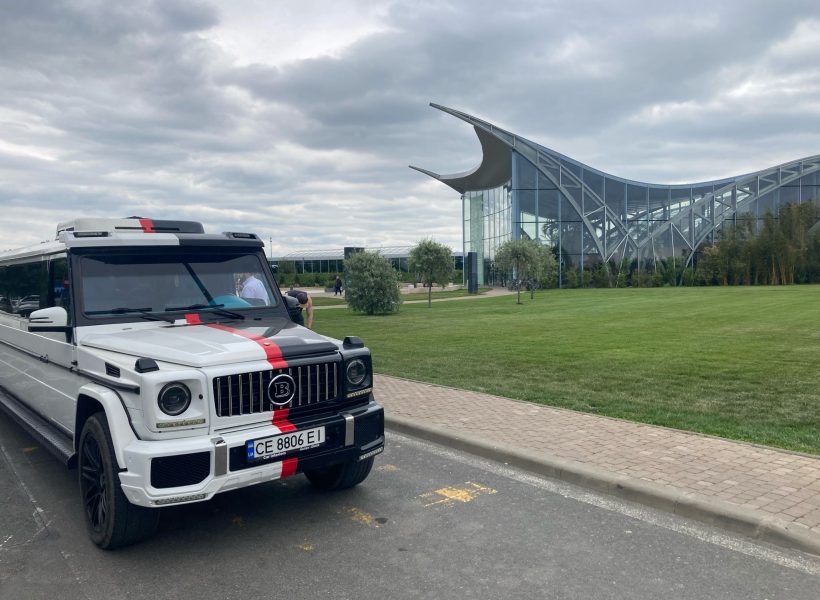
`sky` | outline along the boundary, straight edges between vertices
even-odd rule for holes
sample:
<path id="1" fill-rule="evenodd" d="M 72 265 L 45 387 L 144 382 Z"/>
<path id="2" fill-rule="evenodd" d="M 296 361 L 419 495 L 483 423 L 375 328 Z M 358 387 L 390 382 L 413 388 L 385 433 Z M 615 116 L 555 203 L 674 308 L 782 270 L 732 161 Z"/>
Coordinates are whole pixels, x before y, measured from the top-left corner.
<path id="1" fill-rule="evenodd" d="M 820 153 L 820 4 L 815 0 L 754 1 L 476 1 L 236 0 L 130 0 L 126 3 L 97 0 L 0 0 L 0 250 L 52 239 L 57 223 L 82 216 L 199 220 L 208 232 L 254 231 L 275 257 L 299 250 L 367 246 L 413 245 L 425 237 L 461 249 L 461 197 L 446 185 L 408 168 L 410 163 L 444 175 L 472 169 L 481 162 L 480 146 L 470 125 L 428 106 L 432 102 L 464 111 L 604 171 L 648 183 L 679 183 L 727 177 Z"/>

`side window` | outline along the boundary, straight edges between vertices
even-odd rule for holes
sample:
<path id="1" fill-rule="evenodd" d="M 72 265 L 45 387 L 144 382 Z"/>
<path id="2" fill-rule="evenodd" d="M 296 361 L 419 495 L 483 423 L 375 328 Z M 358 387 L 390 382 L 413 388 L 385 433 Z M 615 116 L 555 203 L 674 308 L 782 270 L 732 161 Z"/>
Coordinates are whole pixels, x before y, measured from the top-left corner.
<path id="1" fill-rule="evenodd" d="M 8 266 L 0 266 L 0 314 L 13 314 L 12 296 L 13 290 L 13 286 L 11 285 Z"/>
<path id="2" fill-rule="evenodd" d="M 0 267 L 0 294 L 4 299 L 0 304 L 0 311 L 13 314 L 20 317 L 28 317 L 30 313 L 47 305 L 48 284 L 48 271 L 46 263 L 40 260 L 36 262 L 17 264 Z"/>

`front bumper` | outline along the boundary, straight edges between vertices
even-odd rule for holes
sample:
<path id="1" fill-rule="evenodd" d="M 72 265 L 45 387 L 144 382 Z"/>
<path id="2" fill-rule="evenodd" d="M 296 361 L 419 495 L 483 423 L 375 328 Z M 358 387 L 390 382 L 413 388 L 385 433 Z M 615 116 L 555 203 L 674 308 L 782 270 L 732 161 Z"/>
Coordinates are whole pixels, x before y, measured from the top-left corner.
<path id="1" fill-rule="evenodd" d="M 282 456 L 272 460 L 259 463 L 249 463 L 246 457 L 246 441 L 279 434 L 281 429 L 273 425 L 223 434 L 163 441 L 134 441 L 124 448 L 126 470 L 119 473 L 122 489 L 130 502 L 139 506 L 156 507 L 208 500 L 218 493 L 277 479 L 290 475 L 347 461 L 366 458 L 380 452 L 384 446 L 384 423 L 383 408 L 372 399 L 368 404 L 337 413 L 290 421 L 298 430 L 325 426 L 326 442 L 320 447 Z"/>

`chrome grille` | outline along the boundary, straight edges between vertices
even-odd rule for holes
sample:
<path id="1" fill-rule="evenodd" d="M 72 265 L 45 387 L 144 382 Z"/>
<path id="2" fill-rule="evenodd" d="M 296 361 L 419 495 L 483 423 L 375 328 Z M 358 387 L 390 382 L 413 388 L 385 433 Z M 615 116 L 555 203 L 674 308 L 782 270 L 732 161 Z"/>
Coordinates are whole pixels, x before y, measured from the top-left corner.
<path id="1" fill-rule="evenodd" d="M 213 378 L 213 394 L 216 416 L 227 417 L 259 413 L 277 409 L 306 407 L 337 398 L 339 389 L 338 380 L 338 362 L 324 363 L 290 367 L 283 369 L 236 374 Z M 280 406 L 272 404 L 267 394 L 268 386 L 273 378 L 283 373 L 291 376 L 296 384 L 296 393 L 288 405 Z"/>

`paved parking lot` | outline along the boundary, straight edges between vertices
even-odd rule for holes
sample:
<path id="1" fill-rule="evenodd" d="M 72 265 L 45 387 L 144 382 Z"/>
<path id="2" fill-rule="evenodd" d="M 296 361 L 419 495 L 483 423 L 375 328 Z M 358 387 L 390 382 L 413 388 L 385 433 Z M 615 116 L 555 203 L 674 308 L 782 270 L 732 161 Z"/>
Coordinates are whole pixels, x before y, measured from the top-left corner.
<path id="1" fill-rule="evenodd" d="M 4 509 L 0 518 L 0 598 L 98 599 L 160 597 L 189 598 L 536 598 L 770 598 L 781 597 L 815 599 L 820 582 L 820 562 L 806 556 L 726 536 L 721 532 L 524 473 L 392 433 L 371 477 L 357 489 L 333 494 L 316 493 L 301 476 L 217 496 L 213 501 L 165 510 L 158 535 L 147 542 L 113 552 L 99 551 L 87 538 L 81 519 L 75 472 L 67 472 L 4 416 L 0 416 L 0 484 Z"/>
<path id="2" fill-rule="evenodd" d="M 753 445 L 699 434 L 577 412 L 448 387 L 376 375 L 377 400 L 384 404 L 388 425 L 436 441 L 443 441 L 498 460 L 506 460 L 544 474 L 647 503 L 651 506 L 694 517 L 749 535 L 820 555 L 820 457 Z"/>

